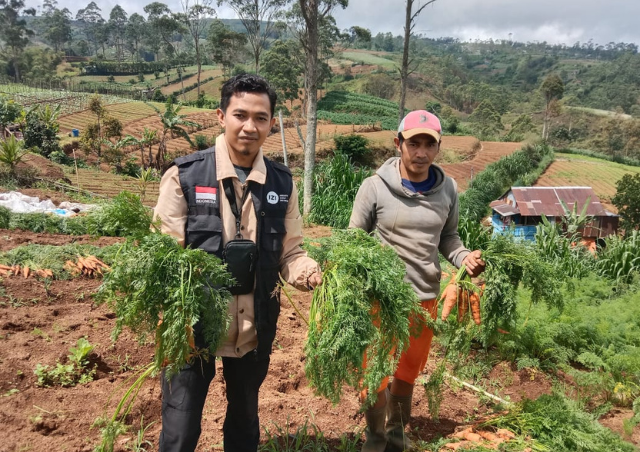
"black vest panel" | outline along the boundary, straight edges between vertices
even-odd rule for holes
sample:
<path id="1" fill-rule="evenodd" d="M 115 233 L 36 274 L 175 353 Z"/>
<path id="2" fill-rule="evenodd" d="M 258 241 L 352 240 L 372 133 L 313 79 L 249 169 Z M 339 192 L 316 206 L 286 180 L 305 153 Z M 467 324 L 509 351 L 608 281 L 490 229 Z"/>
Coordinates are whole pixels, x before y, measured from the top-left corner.
<path id="1" fill-rule="evenodd" d="M 257 235 L 258 257 L 254 295 L 254 307 L 258 341 L 257 353 L 261 358 L 269 355 L 275 335 L 277 320 L 280 312 L 279 291 L 275 291 L 278 282 L 285 232 L 285 217 L 293 187 L 292 177 L 289 168 L 264 158 L 267 174 L 264 186 L 250 181 L 248 185 L 257 218 Z M 222 188 L 216 176 L 215 147 L 176 159 L 173 163 L 179 168 L 179 179 L 188 207 L 185 235 L 185 246 L 201 249 L 222 258 L 222 221 L 220 213 L 220 192 Z"/>

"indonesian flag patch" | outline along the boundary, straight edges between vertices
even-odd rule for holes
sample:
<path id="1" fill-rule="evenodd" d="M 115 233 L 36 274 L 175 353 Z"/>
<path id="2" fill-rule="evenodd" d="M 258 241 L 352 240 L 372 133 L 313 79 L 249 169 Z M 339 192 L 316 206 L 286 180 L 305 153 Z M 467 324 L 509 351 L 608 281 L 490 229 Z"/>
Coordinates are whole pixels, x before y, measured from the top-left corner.
<path id="1" fill-rule="evenodd" d="M 215 204 L 217 199 L 217 188 L 212 187 L 196 186 L 195 189 L 195 199 L 197 204 Z"/>

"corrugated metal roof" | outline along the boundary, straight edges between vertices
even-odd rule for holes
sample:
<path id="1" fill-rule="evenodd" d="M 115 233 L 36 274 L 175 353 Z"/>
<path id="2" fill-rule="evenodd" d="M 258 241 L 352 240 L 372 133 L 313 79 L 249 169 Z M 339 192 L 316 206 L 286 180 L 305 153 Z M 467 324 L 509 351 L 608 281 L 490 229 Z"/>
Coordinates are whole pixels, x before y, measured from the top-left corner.
<path id="1" fill-rule="evenodd" d="M 491 207 L 498 213 L 503 216 L 509 216 L 514 215 L 519 213 L 518 209 L 511 205 L 500 201 L 495 201 L 491 203 Z"/>
<path id="2" fill-rule="evenodd" d="M 599 199 L 591 187 L 512 187 L 511 191 L 516 201 L 516 206 L 522 216 L 553 216 L 557 217 L 565 215 L 565 211 L 561 203 L 561 200 L 570 210 L 577 204 L 577 212 L 580 213 L 587 200 L 589 202 L 586 214 L 592 216 L 606 216 L 607 214 Z"/>

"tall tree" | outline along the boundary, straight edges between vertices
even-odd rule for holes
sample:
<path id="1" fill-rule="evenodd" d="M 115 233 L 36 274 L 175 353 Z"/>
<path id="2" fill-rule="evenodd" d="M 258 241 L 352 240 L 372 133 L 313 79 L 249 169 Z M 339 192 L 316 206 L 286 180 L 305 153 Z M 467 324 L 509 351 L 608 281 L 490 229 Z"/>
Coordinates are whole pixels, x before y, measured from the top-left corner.
<path id="1" fill-rule="evenodd" d="M 95 54 L 97 55 L 101 41 L 100 37 L 102 28 L 105 21 L 100 14 L 101 10 L 93 0 L 84 8 L 77 11 L 76 20 L 84 24 L 84 29 L 87 40 L 94 44 Z"/>
<path id="2" fill-rule="evenodd" d="M 144 17 L 137 13 L 133 13 L 129 18 L 125 31 L 125 44 L 127 49 L 131 54 L 133 60 L 139 60 L 139 52 L 141 43 L 145 35 L 146 29 L 146 21 Z"/>
<path id="3" fill-rule="evenodd" d="M 349 40 L 351 45 L 355 48 L 369 48 L 371 44 L 372 35 L 369 29 L 357 26 L 352 26 L 349 30 Z"/>
<path id="4" fill-rule="evenodd" d="M 119 5 L 117 5 L 111 10 L 108 24 L 110 33 L 116 48 L 116 58 L 118 63 L 122 62 L 124 55 L 125 32 L 128 20 L 128 16 L 125 10 Z"/>
<path id="5" fill-rule="evenodd" d="M 161 48 L 165 51 L 165 61 L 175 54 L 174 36 L 183 31 L 183 26 L 174 16 L 166 4 L 159 2 L 154 2 L 144 6 L 144 12 L 147 13 L 147 21 L 149 25 L 148 41 L 155 54 L 158 54 Z"/>
<path id="6" fill-rule="evenodd" d="M 294 40 L 288 40 L 284 41 L 277 41 L 265 52 L 262 66 L 263 74 L 269 81 L 278 94 L 278 99 L 283 102 L 296 100 L 299 96 L 300 80 L 304 72 L 302 64 L 304 59 L 303 53 L 298 42 Z"/>
<path id="7" fill-rule="evenodd" d="M 284 9 L 292 0 L 227 0 L 228 4 L 235 12 L 243 24 L 247 32 L 247 37 L 254 56 L 255 71 L 259 74 L 260 68 L 260 57 L 266 46 L 267 41 L 272 32 L 274 31 L 277 20 L 282 17 Z M 222 0 L 218 0 L 218 4 L 222 4 Z"/>
<path id="8" fill-rule="evenodd" d="M 228 27 L 220 20 L 214 20 L 210 25 L 207 36 L 207 40 L 208 50 L 214 62 L 221 65 L 225 74 L 230 76 L 232 67 L 238 62 L 241 61 L 245 52 L 244 48 L 247 43 L 247 38 L 245 34 L 234 31 Z"/>
<path id="9" fill-rule="evenodd" d="M 429 5 L 435 2 L 437 0 L 430 0 L 421 5 L 421 0 L 406 0 L 404 35 L 403 56 L 400 70 L 401 86 L 399 104 L 398 123 L 402 120 L 405 115 L 405 104 L 407 88 L 407 84 L 409 76 L 413 71 L 410 67 L 411 62 L 409 54 L 410 52 L 410 40 L 412 32 L 415 27 L 415 22 L 420 13 Z M 413 12 L 414 5 L 418 8 Z"/>
<path id="10" fill-rule="evenodd" d="M 554 73 L 547 76 L 544 80 L 540 88 L 545 100 L 545 109 L 542 136 L 544 140 L 548 140 L 549 130 L 549 123 L 552 101 L 562 98 L 564 91 L 564 84 L 559 75 Z"/>
<path id="11" fill-rule="evenodd" d="M 317 134 L 317 103 L 318 67 L 319 27 L 337 5 L 345 9 L 348 4 L 348 0 L 298 0 L 297 11 L 302 20 L 298 35 L 305 54 L 305 74 L 304 78 L 306 105 L 307 127 L 307 136 L 304 144 L 305 154 L 304 179 L 303 212 L 306 217 L 311 212 L 311 200 L 313 192 L 313 173 L 315 165 L 315 150 Z"/>
<path id="12" fill-rule="evenodd" d="M 618 210 L 621 220 L 621 224 L 622 228 L 629 233 L 640 228 L 640 174 L 631 175 L 626 173 L 616 184 L 616 194 L 612 199 L 612 203 Z"/>
<path id="13" fill-rule="evenodd" d="M 71 13 L 67 8 L 61 9 L 54 8 L 51 12 L 46 14 L 44 18 L 44 22 L 46 29 L 43 37 L 53 45 L 55 51 L 61 50 L 64 46 L 64 45 L 72 40 L 71 17 Z"/>
<path id="14" fill-rule="evenodd" d="M 29 38 L 35 33 L 28 28 L 24 16 L 27 15 L 35 16 L 36 12 L 34 8 L 25 8 L 25 4 L 23 0 L 0 0 L 0 50 L 8 62 L 13 66 L 15 79 L 18 83 L 21 79 L 20 66 L 19 61 L 22 54 L 29 42 Z"/>
<path id="15" fill-rule="evenodd" d="M 179 17 L 187 29 L 193 39 L 196 56 L 197 70 L 197 95 L 200 96 L 200 86 L 202 62 L 203 47 L 201 40 L 207 24 L 211 18 L 215 17 L 215 11 L 212 6 L 213 0 L 182 0 L 181 3 L 183 11 Z"/>

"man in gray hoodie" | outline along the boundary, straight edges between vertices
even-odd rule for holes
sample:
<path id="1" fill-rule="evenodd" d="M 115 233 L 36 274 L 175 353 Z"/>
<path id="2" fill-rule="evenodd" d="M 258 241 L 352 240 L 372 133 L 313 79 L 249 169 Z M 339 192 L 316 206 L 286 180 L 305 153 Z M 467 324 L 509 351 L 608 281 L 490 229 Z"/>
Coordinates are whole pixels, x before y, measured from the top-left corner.
<path id="1" fill-rule="evenodd" d="M 462 243 L 458 234 L 458 199 L 455 180 L 446 176 L 442 168 L 433 163 L 440 149 L 441 137 L 441 125 L 437 117 L 426 111 L 412 111 L 401 121 L 394 143 L 401 156 L 388 159 L 373 175 L 364 181 L 357 194 L 349 226 L 370 232 L 376 230 L 383 243 L 392 246 L 406 265 L 407 273 L 406 278 L 412 285 L 424 308 L 434 319 L 437 312 L 436 298 L 439 294 L 441 274 L 438 251 L 450 262 L 458 268 L 464 263 L 470 276 L 476 276 L 483 271 L 485 265 L 479 250 L 471 252 Z M 388 388 L 388 378 L 381 385 L 376 403 L 365 412 L 367 427 L 363 452 L 400 451 L 411 448 L 411 443 L 405 435 L 405 426 L 409 421 L 414 383 L 426 364 L 433 334 L 430 329 L 424 328 L 418 337 L 412 337 L 408 349 L 402 353 L 393 380 Z"/>

